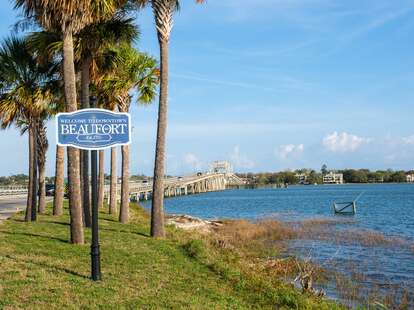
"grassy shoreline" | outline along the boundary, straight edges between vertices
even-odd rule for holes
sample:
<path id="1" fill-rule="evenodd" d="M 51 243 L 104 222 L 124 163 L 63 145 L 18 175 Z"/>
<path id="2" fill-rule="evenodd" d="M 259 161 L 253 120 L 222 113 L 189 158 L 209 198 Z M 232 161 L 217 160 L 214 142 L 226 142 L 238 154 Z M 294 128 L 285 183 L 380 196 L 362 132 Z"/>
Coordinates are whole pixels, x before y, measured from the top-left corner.
<path id="1" fill-rule="evenodd" d="M 47 215 L 40 215 L 37 223 L 24 223 L 20 214 L 0 225 L 0 309 L 42 309 L 46 307 L 52 309 L 256 309 L 343 309 L 333 302 L 304 295 L 282 281 L 273 273 L 263 269 L 249 253 L 247 249 L 237 249 L 224 245 L 208 236 L 182 231 L 169 227 L 167 240 L 157 240 L 149 237 L 148 214 L 136 205 L 131 206 L 131 223 L 124 225 L 117 223 L 116 218 L 104 213 L 100 212 L 100 229 L 103 281 L 95 284 L 89 279 L 90 261 L 89 253 L 90 231 L 86 230 L 86 244 L 82 246 L 75 246 L 68 243 L 69 223 L 67 209 L 62 217 L 51 217 L 49 207 Z"/>

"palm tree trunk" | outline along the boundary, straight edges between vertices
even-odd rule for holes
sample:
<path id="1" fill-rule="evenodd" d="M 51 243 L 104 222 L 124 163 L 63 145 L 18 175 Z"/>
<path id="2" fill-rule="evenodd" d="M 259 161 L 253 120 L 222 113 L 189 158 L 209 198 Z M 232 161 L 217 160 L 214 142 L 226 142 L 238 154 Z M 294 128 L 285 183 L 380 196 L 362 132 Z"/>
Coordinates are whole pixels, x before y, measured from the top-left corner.
<path id="1" fill-rule="evenodd" d="M 58 216 L 62 215 L 63 211 L 64 186 L 64 157 L 65 151 L 64 147 L 57 145 L 56 148 L 56 152 L 55 175 L 55 183 L 54 181 L 55 188 L 53 206 L 53 215 Z"/>
<path id="2" fill-rule="evenodd" d="M 46 156 L 48 148 L 48 143 L 45 124 L 44 125 L 44 121 L 39 119 L 37 122 L 37 148 L 39 176 L 39 204 L 38 209 L 39 213 L 43 214 L 46 210 L 46 193 L 45 174 Z"/>
<path id="3" fill-rule="evenodd" d="M 111 163 L 110 190 L 110 198 L 109 213 L 114 215 L 117 211 L 117 158 L 116 147 L 112 147 L 111 150 Z"/>
<path id="4" fill-rule="evenodd" d="M 46 210 L 46 191 L 45 172 L 45 165 L 39 161 L 39 166 L 38 164 L 39 172 L 39 204 L 38 209 L 40 214 L 44 214 Z"/>
<path id="5" fill-rule="evenodd" d="M 155 159 L 152 206 L 151 213 L 151 236 L 156 237 L 165 237 L 164 216 L 164 208 L 163 204 L 164 200 L 164 185 L 165 163 L 165 159 L 166 155 L 165 151 L 166 143 L 167 116 L 168 80 L 168 39 L 161 39 L 159 35 L 161 69 L 160 84 L 159 110 L 158 115 L 157 137 L 156 142 Z"/>
<path id="6" fill-rule="evenodd" d="M 81 205 L 83 206 L 82 202 L 83 192 L 83 161 L 82 150 L 79 149 L 78 151 L 79 153 L 79 172 L 80 180 L 79 178 L 80 184 L 80 189 L 81 201 Z M 84 221 L 84 218 L 83 219 Z"/>
<path id="7" fill-rule="evenodd" d="M 37 121 L 35 121 L 33 125 L 32 123 L 33 146 L 33 158 L 32 156 L 33 161 L 32 166 L 33 164 L 32 185 L 32 200 L 31 217 L 31 221 L 36 221 L 37 219 L 37 210 L 38 188 L 38 153 L 37 128 Z"/>
<path id="8" fill-rule="evenodd" d="M 89 170 L 89 151 L 85 150 L 81 150 L 82 162 L 82 205 L 84 212 L 84 221 L 86 227 L 91 227 L 91 221 L 90 198 Z M 87 56 L 84 57 L 82 62 L 81 77 L 81 98 L 82 108 L 86 109 L 90 107 L 89 97 L 90 75 L 90 69 L 91 57 Z"/>
<path id="9" fill-rule="evenodd" d="M 37 137 L 37 148 L 39 176 L 39 203 L 38 210 L 41 214 L 45 213 L 46 209 L 46 200 L 45 202 L 46 194 L 45 174 L 46 156 L 48 148 L 48 143 L 45 124 L 44 125 L 44 121 L 39 119 L 36 126 L 37 132 L 36 139 Z"/>
<path id="10" fill-rule="evenodd" d="M 159 104 L 155 158 L 152 205 L 151 214 L 151 236 L 156 237 L 165 237 L 164 216 L 164 185 L 165 163 L 166 151 L 165 153 L 166 141 L 167 122 L 168 100 L 169 50 L 169 41 L 170 35 L 173 25 L 173 13 L 176 9 L 177 1 L 171 0 L 152 0 L 151 2 L 154 14 L 157 33 L 160 49 L 160 89 Z"/>
<path id="11" fill-rule="evenodd" d="M 25 221 L 27 222 L 31 221 L 32 200 L 33 190 L 33 153 L 34 151 L 33 146 L 34 148 L 33 141 L 33 134 L 30 124 L 29 127 L 28 133 L 29 141 L 29 180 L 28 189 L 27 202 L 25 216 Z"/>
<path id="12" fill-rule="evenodd" d="M 82 150 L 78 149 L 79 155 L 79 173 L 80 179 L 79 177 L 80 185 L 80 194 L 81 200 L 80 204 L 82 209 L 83 214 L 82 221 L 83 219 L 83 224 L 86 228 L 85 219 L 85 215 L 83 205 L 83 200 L 82 202 L 83 196 L 83 155 Z"/>
<path id="13" fill-rule="evenodd" d="M 73 244 L 84 244 L 84 234 L 81 203 L 80 190 L 79 159 L 79 151 L 73 147 L 67 147 L 68 165 L 69 197 L 69 207 L 71 223 L 71 234 L 70 239 Z M 77 111 L 76 86 L 76 81 L 74 63 L 73 38 L 71 30 L 65 30 L 63 37 L 63 65 L 64 87 L 65 98 L 68 112 Z"/>
<path id="14" fill-rule="evenodd" d="M 91 219 L 90 198 L 90 194 L 89 173 L 89 151 L 83 150 L 81 150 L 81 156 L 83 157 L 82 164 L 83 171 L 82 176 L 82 203 L 84 218 L 84 223 L 86 227 L 90 228 L 91 226 Z"/>
<path id="15" fill-rule="evenodd" d="M 129 145 L 125 145 L 121 147 L 122 153 L 122 174 L 121 197 L 121 202 L 119 220 L 122 223 L 127 223 L 129 218 Z"/>
<path id="16" fill-rule="evenodd" d="M 99 164 L 98 183 L 98 208 L 103 208 L 104 194 L 105 179 L 104 172 L 104 150 L 100 150 L 99 153 Z"/>

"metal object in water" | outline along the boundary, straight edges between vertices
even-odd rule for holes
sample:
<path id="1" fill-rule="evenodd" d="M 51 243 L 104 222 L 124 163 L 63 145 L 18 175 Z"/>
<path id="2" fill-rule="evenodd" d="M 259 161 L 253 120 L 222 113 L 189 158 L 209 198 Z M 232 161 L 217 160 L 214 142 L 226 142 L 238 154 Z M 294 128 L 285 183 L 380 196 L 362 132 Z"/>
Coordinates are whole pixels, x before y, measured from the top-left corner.
<path id="1" fill-rule="evenodd" d="M 333 206 L 334 212 L 335 214 L 348 215 L 355 215 L 356 213 L 356 205 L 355 201 L 351 202 L 344 202 L 336 203 L 334 202 Z"/>
<path id="2" fill-rule="evenodd" d="M 350 202 L 334 202 L 333 205 L 333 209 L 335 214 L 348 215 L 355 215 L 356 213 L 356 203 L 358 200 L 365 192 L 361 192 L 354 201 Z"/>

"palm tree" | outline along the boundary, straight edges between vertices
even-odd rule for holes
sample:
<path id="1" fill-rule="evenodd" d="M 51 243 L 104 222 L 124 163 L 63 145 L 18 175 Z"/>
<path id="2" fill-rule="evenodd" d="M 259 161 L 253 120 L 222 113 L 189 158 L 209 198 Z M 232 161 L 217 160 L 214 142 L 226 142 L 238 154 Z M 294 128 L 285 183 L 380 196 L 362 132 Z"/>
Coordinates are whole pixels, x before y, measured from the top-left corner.
<path id="1" fill-rule="evenodd" d="M 153 100 L 156 94 L 156 87 L 158 83 L 159 72 L 156 60 L 144 54 L 140 53 L 128 44 L 125 44 L 110 51 L 112 55 L 109 72 L 102 82 L 102 87 L 107 96 L 113 98 L 111 101 L 117 102 L 120 112 L 129 112 L 131 100 L 130 92 L 134 90 L 138 91 L 137 102 L 144 104 L 148 104 Z M 129 218 L 129 146 L 126 145 L 121 147 L 122 155 L 122 171 L 121 200 L 119 221 L 123 223 L 127 223 Z"/>
<path id="2" fill-rule="evenodd" d="M 44 182 L 44 158 L 47 141 L 44 140 L 45 136 L 43 130 L 45 130 L 43 121 L 48 117 L 54 105 L 57 94 L 58 70 L 58 65 L 53 62 L 41 62 L 35 53 L 31 51 L 25 39 L 21 38 L 12 37 L 5 40 L 0 49 L 0 120 L 3 128 L 9 127 L 13 124 L 20 128 L 22 133 L 29 132 L 29 191 L 25 221 L 36 220 L 37 190 L 37 175 L 38 161 L 41 174 L 40 182 Z M 44 197 L 41 195 L 39 203 L 43 204 Z M 43 205 L 41 205 L 41 212 L 43 209 Z M 40 158 L 39 162 L 36 158 Z"/>
<path id="3" fill-rule="evenodd" d="M 154 15 L 160 49 L 160 89 L 156 145 L 155 156 L 154 176 L 153 185 L 153 193 L 151 215 L 151 236 L 156 237 L 165 237 L 164 216 L 163 204 L 164 198 L 164 193 L 165 155 L 167 122 L 168 88 L 169 41 L 171 32 L 173 25 L 173 15 L 179 6 L 179 0 L 135 0 L 135 3 L 141 8 L 150 2 Z M 205 0 L 196 0 L 197 3 L 201 3 Z"/>
<path id="4" fill-rule="evenodd" d="M 121 42 L 132 42 L 138 37 L 138 31 L 131 18 L 125 18 L 120 12 L 111 19 L 92 24 L 86 27 L 75 36 L 75 58 L 80 57 L 81 77 L 81 100 L 83 108 L 89 108 L 89 92 L 91 80 L 96 75 L 97 59 L 102 57 L 103 53 L 108 47 Z M 89 173 L 89 158 L 88 151 L 81 151 L 83 159 L 83 194 L 82 205 L 84 209 L 86 227 L 90 227 Z"/>
<path id="5" fill-rule="evenodd" d="M 32 33 L 27 36 L 27 41 L 31 50 L 45 58 L 44 61 L 52 61 L 61 58 L 62 54 L 62 46 L 59 33 L 40 31 Z M 64 164 L 65 150 L 63 146 L 56 145 L 55 166 L 54 190 L 53 211 L 53 216 L 59 216 L 63 214 L 64 187 Z M 60 104 L 56 112 L 64 112 L 64 98 L 60 98 L 59 102 Z"/>
<path id="6" fill-rule="evenodd" d="M 73 39 L 73 34 L 78 32 L 88 25 L 98 20 L 101 20 L 113 15 L 115 11 L 125 1 L 117 0 L 56 0 L 52 1 L 48 0 L 15 0 L 16 4 L 16 8 L 22 8 L 24 15 L 28 18 L 34 18 L 45 30 L 58 32 L 62 35 L 63 41 L 63 68 L 64 90 L 66 105 L 66 111 L 71 112 L 77 110 L 76 77 L 75 73 Z M 71 242 L 77 244 L 84 244 L 84 239 L 80 191 L 79 154 L 78 150 L 73 147 L 67 147 L 68 165 L 69 193 L 69 206 L 71 221 Z"/>

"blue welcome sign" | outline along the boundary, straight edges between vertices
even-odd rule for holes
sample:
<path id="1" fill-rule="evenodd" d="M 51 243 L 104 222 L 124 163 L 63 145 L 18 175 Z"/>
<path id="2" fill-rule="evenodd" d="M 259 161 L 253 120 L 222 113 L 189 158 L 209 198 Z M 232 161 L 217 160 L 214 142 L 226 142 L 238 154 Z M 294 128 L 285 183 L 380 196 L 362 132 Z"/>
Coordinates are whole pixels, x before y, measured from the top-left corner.
<path id="1" fill-rule="evenodd" d="M 131 141 L 131 126 L 130 115 L 126 113 L 113 112 L 108 110 L 100 109 L 85 109 L 69 113 L 59 113 L 56 118 L 56 122 L 57 144 L 63 146 L 72 146 L 80 149 L 93 150 L 97 150 L 120 145 L 128 145 Z"/>

